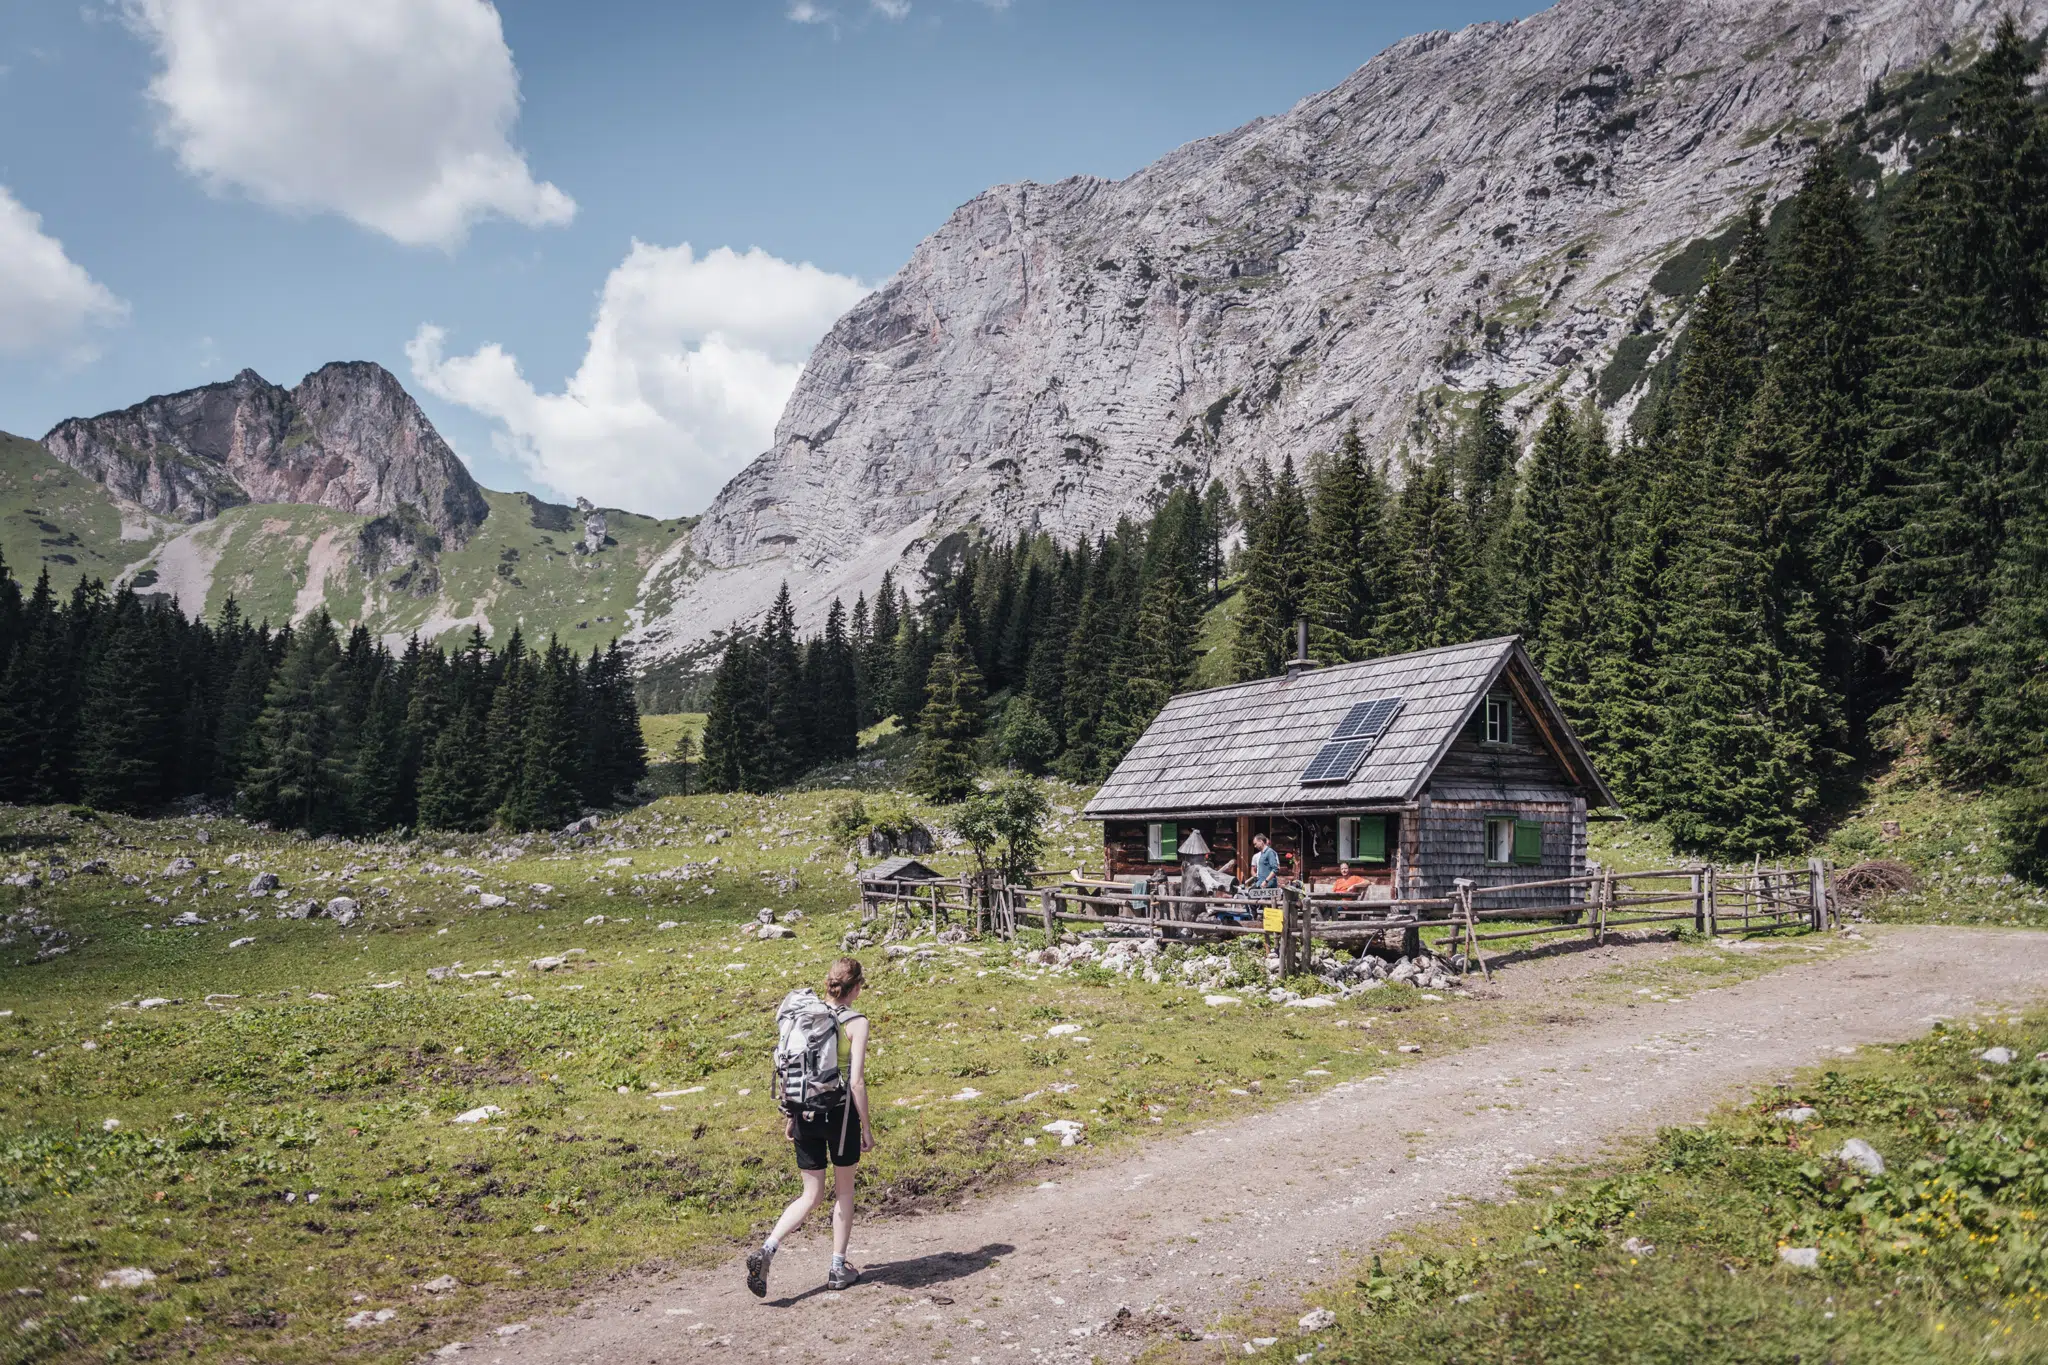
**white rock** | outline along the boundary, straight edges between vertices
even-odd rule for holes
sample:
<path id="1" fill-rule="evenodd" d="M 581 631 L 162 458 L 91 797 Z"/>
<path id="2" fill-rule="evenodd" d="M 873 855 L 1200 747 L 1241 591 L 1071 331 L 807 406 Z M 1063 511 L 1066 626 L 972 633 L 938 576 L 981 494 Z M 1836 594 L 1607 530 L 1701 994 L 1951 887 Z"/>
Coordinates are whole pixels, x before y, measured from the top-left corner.
<path id="1" fill-rule="evenodd" d="M 205 920 L 195 912 L 189 910 L 179 914 L 169 922 L 173 927 L 190 927 L 205 924 Z"/>
<path id="2" fill-rule="evenodd" d="M 1778 1253 L 1778 1259 L 1783 1263 L 1802 1269 L 1814 1269 L 1818 1267 L 1819 1253 L 1818 1248 L 1808 1247 L 1780 1247 Z"/>
<path id="3" fill-rule="evenodd" d="M 1241 1002 L 1237 997 L 1220 994 L 1204 995 L 1204 1004 L 1211 1006 L 1237 1005 Z"/>
<path id="4" fill-rule="evenodd" d="M 549 955 L 530 960 L 529 966 L 536 971 L 551 972 L 563 966 L 565 962 L 565 957 Z"/>
<path id="5" fill-rule="evenodd" d="M 450 1122 L 465 1124 L 475 1124 L 500 1115 L 504 1112 L 499 1106 L 486 1104 L 464 1112 L 454 1117 Z"/>
<path id="6" fill-rule="evenodd" d="M 506 906 L 509 902 L 507 897 L 493 893 L 480 893 L 478 897 L 479 908 L 498 908 Z"/>
<path id="7" fill-rule="evenodd" d="M 679 927 L 679 923 L 672 920 L 659 922 L 656 927 L 657 931 L 664 931 L 674 929 Z"/>
<path id="8" fill-rule="evenodd" d="M 112 1132 L 117 1130 L 122 1126 L 120 1119 L 110 1117 L 103 1120 L 101 1127 L 104 1132 Z"/>
<path id="9" fill-rule="evenodd" d="M 795 931 L 782 924 L 763 925 L 757 930 L 756 937 L 763 940 L 772 940 L 788 939 L 796 937 Z"/>
<path id="10" fill-rule="evenodd" d="M 257 940 L 253 937 L 243 937 L 232 941 L 228 944 L 229 949 L 234 949 L 253 944 Z"/>
<path id="11" fill-rule="evenodd" d="M 530 884 L 530 890 L 537 894 L 543 895 L 552 894 L 554 890 L 553 885 L 544 883 L 535 882 Z"/>
<path id="12" fill-rule="evenodd" d="M 1640 1238 L 1632 1236 L 1624 1241 L 1623 1249 L 1633 1255 L 1640 1257 L 1654 1254 L 1657 1248 L 1654 1244 Z"/>
<path id="13" fill-rule="evenodd" d="M 1051 1038 L 1080 1032 L 1081 1025 L 1070 1023 L 1053 1025 L 1047 1030 L 1046 1037 Z"/>
<path id="14" fill-rule="evenodd" d="M 586 918 L 582 923 L 586 926 L 602 926 L 606 921 L 606 917 L 602 914 L 597 914 Z"/>
<path id="15" fill-rule="evenodd" d="M 359 918 L 359 906 L 357 900 L 343 896 L 330 899 L 324 907 L 326 915 L 345 928 Z"/>
<path id="16" fill-rule="evenodd" d="M 1882 1157 L 1865 1139 L 1851 1138 L 1835 1154 L 1837 1160 L 1857 1167 L 1872 1176 L 1882 1176 L 1887 1168 Z"/>
<path id="17" fill-rule="evenodd" d="M 2013 1062 L 2017 1054 L 2011 1049 L 2000 1045 L 1986 1050 L 1978 1054 L 1978 1059 L 1986 1063 L 1994 1065 L 2007 1065 Z"/>
<path id="18" fill-rule="evenodd" d="M 953 1101 L 960 1102 L 969 1101 L 980 1098 L 983 1093 L 971 1087 L 966 1087 L 949 1098 Z"/>
<path id="19" fill-rule="evenodd" d="M 1772 1116 L 1779 1121 L 1794 1124 L 1804 1124 L 1814 1121 L 1817 1117 L 1817 1111 L 1811 1106 L 1800 1105 L 1786 1108 L 1775 1112 Z"/>
<path id="20" fill-rule="evenodd" d="M 98 1279 L 98 1287 L 104 1289 L 138 1289 L 154 1282 L 157 1278 L 155 1272 L 147 1268 L 125 1267 L 107 1272 Z"/>
<path id="21" fill-rule="evenodd" d="M 249 883 L 247 889 L 247 895 L 261 895 L 277 889 L 280 885 L 280 878 L 274 872 L 263 872 L 256 875 Z"/>
<path id="22" fill-rule="evenodd" d="M 1397 1045 L 1397 1052 L 1410 1054 L 1419 1053 L 1423 1050 L 1421 1046 L 1416 1044 L 1409 1043 Z"/>
<path id="23" fill-rule="evenodd" d="M 459 1281 L 452 1275 L 444 1274 L 416 1286 L 422 1291 L 436 1294 L 449 1292 L 459 1288 Z"/>
<path id="24" fill-rule="evenodd" d="M 196 870 L 197 865 L 195 861 L 188 857 L 179 856 L 175 858 L 165 867 L 163 876 L 180 876 L 188 874 Z"/>
<path id="25" fill-rule="evenodd" d="M 1283 1008 L 1294 1008 L 1317 1009 L 1333 1007 L 1339 1002 L 1329 996 L 1318 996 L 1300 998 L 1284 1002 Z"/>
<path id="26" fill-rule="evenodd" d="M 495 1335 L 502 1337 L 510 1337 L 526 1331 L 530 1329 L 530 1324 L 522 1322 L 503 1325 L 495 1329 Z"/>
<path id="27" fill-rule="evenodd" d="M 1044 1125 L 1042 1131 L 1059 1137 L 1062 1146 L 1072 1146 L 1084 1140 L 1084 1125 L 1079 1121 L 1068 1119 L 1059 1119 Z"/>
<path id="28" fill-rule="evenodd" d="M 1325 1330 L 1335 1325 L 1337 1317 L 1333 1311 L 1326 1308 L 1316 1308 L 1298 1318 L 1298 1327 L 1302 1330 L 1311 1332 Z"/>
<path id="29" fill-rule="evenodd" d="M 631 857 L 613 857 L 607 859 L 604 864 L 605 867 L 631 867 L 634 861 Z"/>
<path id="30" fill-rule="evenodd" d="M 171 999 L 160 997 L 149 997 L 141 1000 L 138 1004 L 138 1009 L 147 1010 L 167 1006 L 173 1003 Z"/>
<path id="31" fill-rule="evenodd" d="M 353 1314 L 344 1320 L 342 1325 L 346 1329 L 361 1329 L 391 1321 L 396 1315 L 396 1310 L 386 1308 L 373 1311 L 365 1310 Z"/>

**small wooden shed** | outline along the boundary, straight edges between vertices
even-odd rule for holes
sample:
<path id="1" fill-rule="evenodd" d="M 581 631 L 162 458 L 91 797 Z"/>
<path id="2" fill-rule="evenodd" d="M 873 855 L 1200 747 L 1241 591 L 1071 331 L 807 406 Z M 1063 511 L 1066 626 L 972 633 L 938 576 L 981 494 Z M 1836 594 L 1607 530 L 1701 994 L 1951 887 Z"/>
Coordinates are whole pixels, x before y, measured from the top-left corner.
<path id="1" fill-rule="evenodd" d="M 1265 833 L 1282 856 L 1282 877 L 1327 885 L 1345 865 L 1368 880 L 1369 899 L 1446 897 L 1461 877 L 1481 887 L 1583 875 L 1588 813 L 1612 810 L 1614 801 L 1516 636 L 1324 668 L 1294 664 L 1287 675 L 1174 697 L 1084 809 L 1086 817 L 1103 822 L 1106 865 L 1111 878 L 1175 874 L 1188 833 L 1200 831 L 1213 867 L 1236 859 L 1238 876 L 1247 875 L 1252 836 Z M 1560 906 L 1572 902 L 1565 888 L 1553 897 Z"/>
<path id="2" fill-rule="evenodd" d="M 942 880 L 941 874 L 915 858 L 904 856 L 890 858 L 877 865 L 860 871 L 857 875 L 858 882 L 922 882 Z"/>

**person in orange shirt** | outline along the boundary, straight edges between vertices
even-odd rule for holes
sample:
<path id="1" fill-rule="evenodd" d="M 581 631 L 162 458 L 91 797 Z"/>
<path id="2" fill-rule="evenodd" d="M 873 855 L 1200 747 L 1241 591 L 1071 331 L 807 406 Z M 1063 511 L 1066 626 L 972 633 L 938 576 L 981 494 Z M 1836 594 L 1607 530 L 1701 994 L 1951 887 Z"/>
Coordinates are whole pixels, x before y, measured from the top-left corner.
<path id="1" fill-rule="evenodd" d="M 1332 886 L 1332 893 L 1342 895 L 1360 893 L 1370 884 L 1369 879 L 1353 872 L 1348 863 L 1340 863 L 1340 874 Z"/>

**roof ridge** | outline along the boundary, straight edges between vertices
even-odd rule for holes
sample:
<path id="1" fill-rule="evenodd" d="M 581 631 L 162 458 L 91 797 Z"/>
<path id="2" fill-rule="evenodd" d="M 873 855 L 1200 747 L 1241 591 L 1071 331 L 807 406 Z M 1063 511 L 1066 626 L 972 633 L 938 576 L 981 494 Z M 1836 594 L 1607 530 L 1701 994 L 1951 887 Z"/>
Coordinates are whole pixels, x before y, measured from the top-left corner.
<path id="1" fill-rule="evenodd" d="M 1513 645 L 1521 640 L 1519 633 L 1453 644 L 1331 665 L 1320 665 L 1299 675 L 1281 674 L 1174 694 L 1169 700 L 1169 705 L 1184 698 L 1208 696 L 1225 691 L 1289 681 L 1294 677 L 1309 674 L 1327 674 L 1337 670 L 1389 663 L 1458 650 L 1468 650 L 1490 645 Z"/>

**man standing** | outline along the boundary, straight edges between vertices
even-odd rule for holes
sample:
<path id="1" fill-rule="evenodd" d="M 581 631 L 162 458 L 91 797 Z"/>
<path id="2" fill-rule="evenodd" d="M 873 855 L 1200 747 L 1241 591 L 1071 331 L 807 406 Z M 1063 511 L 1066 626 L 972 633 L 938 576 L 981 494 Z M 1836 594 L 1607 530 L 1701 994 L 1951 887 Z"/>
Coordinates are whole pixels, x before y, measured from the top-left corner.
<path id="1" fill-rule="evenodd" d="M 1253 836 L 1254 854 L 1252 861 L 1252 875 L 1249 885 L 1255 888 L 1269 890 L 1277 887 L 1280 859 L 1267 834 L 1260 833 Z"/>

